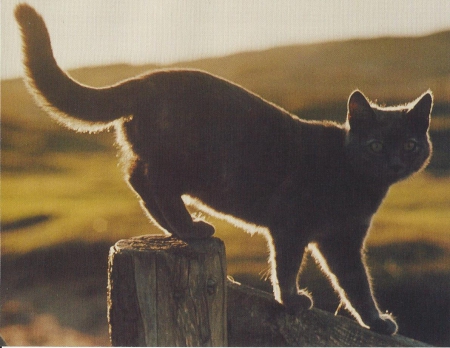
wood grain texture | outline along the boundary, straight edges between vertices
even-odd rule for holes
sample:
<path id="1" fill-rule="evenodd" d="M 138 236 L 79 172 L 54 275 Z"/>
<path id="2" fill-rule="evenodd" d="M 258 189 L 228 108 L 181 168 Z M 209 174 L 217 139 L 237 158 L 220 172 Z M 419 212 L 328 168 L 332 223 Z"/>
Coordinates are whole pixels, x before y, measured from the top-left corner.
<path id="1" fill-rule="evenodd" d="M 427 346 L 426 344 L 400 335 L 388 336 L 375 333 L 362 327 L 353 320 L 316 309 L 307 310 L 294 316 L 287 313 L 282 305 L 275 301 L 273 295 L 232 281 L 228 281 L 228 300 L 227 304 L 228 318 L 228 342 L 230 346 L 379 346 Z"/>
<path id="2" fill-rule="evenodd" d="M 226 273 L 225 250 L 223 242 L 216 238 L 212 238 L 187 243 L 174 238 L 163 236 L 143 236 L 119 241 L 111 248 L 109 260 L 108 313 L 111 341 L 114 346 L 227 346 L 226 317 Z"/>

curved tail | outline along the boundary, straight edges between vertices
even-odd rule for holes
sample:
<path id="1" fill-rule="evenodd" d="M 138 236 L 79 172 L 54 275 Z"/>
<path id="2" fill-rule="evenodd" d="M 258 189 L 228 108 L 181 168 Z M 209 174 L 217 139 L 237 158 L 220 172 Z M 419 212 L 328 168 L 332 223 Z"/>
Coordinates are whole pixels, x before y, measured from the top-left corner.
<path id="1" fill-rule="evenodd" d="M 50 39 L 44 20 L 32 7 L 26 4 L 21 4 L 16 7 L 15 14 L 16 19 L 20 26 L 22 34 L 24 59 L 24 63 L 27 79 L 27 85 L 39 104 L 55 118 L 68 127 L 80 131 L 91 131 L 100 130 L 109 126 L 113 121 L 123 117 L 129 116 L 134 108 L 134 95 L 133 91 L 136 81 L 130 80 L 116 85 L 103 88 L 93 88 L 85 86 L 75 81 L 60 69 L 53 56 Z"/>

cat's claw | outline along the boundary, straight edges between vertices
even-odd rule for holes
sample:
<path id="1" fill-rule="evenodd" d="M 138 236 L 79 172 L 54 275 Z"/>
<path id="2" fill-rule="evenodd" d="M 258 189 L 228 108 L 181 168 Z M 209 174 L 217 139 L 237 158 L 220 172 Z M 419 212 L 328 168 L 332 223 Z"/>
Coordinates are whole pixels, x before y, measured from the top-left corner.
<path id="1" fill-rule="evenodd" d="M 398 327 L 396 323 L 392 317 L 388 314 L 384 314 L 369 324 L 371 330 L 378 333 L 388 335 L 393 335 L 397 333 Z"/>
<path id="2" fill-rule="evenodd" d="M 293 314 L 300 313 L 304 311 L 312 308 L 313 304 L 313 302 L 310 296 L 305 293 L 300 293 L 297 295 L 289 296 L 288 298 L 284 299 L 283 298 L 283 303 L 286 308 L 286 309 L 289 314 Z"/>

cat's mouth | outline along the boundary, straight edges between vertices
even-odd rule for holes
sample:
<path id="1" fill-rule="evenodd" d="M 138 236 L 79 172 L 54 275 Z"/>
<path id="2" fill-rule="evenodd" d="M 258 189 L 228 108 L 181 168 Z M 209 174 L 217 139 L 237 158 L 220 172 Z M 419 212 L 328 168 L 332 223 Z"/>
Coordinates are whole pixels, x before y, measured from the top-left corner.
<path id="1" fill-rule="evenodd" d="M 384 174 L 386 181 L 393 183 L 403 179 L 407 177 L 410 173 L 405 166 L 397 165 L 390 165 L 387 169 Z"/>
<path id="2" fill-rule="evenodd" d="M 409 171 L 407 167 L 399 164 L 393 165 L 388 165 L 386 164 L 378 167 L 366 168 L 365 175 L 375 181 L 381 183 L 390 185 L 403 179 L 409 176 L 411 172 Z"/>
<path id="3" fill-rule="evenodd" d="M 400 176 L 406 172 L 406 168 L 404 165 L 398 164 L 393 164 L 388 166 L 389 173 L 390 173 L 394 176 Z"/>

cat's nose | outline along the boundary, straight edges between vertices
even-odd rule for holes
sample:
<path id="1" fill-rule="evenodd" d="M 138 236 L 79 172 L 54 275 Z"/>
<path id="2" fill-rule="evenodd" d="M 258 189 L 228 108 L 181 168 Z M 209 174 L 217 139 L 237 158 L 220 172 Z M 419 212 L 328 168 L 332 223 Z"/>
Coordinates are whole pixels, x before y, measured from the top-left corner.
<path id="1" fill-rule="evenodd" d="M 401 172 L 405 167 L 405 165 L 404 165 L 399 157 L 395 156 L 396 157 L 391 158 L 389 162 L 389 169 L 393 172 L 397 174 Z"/>
<path id="2" fill-rule="evenodd" d="M 392 171 L 397 174 L 403 170 L 404 168 L 404 166 L 400 164 L 393 164 L 395 165 L 391 165 L 390 164 L 389 169 Z"/>

